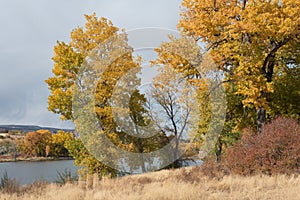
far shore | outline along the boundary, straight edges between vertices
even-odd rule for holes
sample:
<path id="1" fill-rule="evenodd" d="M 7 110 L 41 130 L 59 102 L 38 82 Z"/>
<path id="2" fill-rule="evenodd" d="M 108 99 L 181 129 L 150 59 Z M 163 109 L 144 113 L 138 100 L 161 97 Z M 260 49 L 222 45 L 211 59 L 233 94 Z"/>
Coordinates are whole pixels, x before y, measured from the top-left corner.
<path id="1" fill-rule="evenodd" d="M 15 158 L 11 157 L 0 157 L 0 163 L 7 162 L 11 162 L 28 161 L 32 162 L 43 161 L 50 161 L 67 160 L 73 160 L 73 157 L 19 157 Z"/>

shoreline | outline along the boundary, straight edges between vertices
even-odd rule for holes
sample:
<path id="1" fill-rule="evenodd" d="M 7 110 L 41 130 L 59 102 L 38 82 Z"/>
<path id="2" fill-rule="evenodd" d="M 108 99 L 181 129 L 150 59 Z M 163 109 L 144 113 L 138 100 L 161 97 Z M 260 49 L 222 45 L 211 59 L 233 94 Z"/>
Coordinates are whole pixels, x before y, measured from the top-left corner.
<path id="1" fill-rule="evenodd" d="M 0 158 L 0 163 L 9 162 L 20 162 L 24 161 L 31 162 L 50 161 L 54 161 L 67 160 L 74 160 L 74 158 L 72 157 L 56 157 L 58 158 L 52 157 L 28 157 L 30 158 L 18 157 L 20 158 L 16 157 L 18 158 Z"/>

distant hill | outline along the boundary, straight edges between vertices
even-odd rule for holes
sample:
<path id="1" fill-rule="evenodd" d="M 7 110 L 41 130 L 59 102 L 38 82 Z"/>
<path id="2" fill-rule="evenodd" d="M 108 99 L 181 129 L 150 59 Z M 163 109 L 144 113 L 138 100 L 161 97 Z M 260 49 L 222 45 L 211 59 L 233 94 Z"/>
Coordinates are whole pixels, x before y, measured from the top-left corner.
<path id="1" fill-rule="evenodd" d="M 50 127 L 45 127 L 29 125 L 0 125 L 0 132 L 4 132 L 8 131 L 15 130 L 26 132 L 31 132 L 39 130 L 48 130 L 52 132 L 53 133 L 57 133 L 57 131 L 62 130 L 68 132 L 72 132 L 75 130 L 73 129 L 62 129 Z"/>

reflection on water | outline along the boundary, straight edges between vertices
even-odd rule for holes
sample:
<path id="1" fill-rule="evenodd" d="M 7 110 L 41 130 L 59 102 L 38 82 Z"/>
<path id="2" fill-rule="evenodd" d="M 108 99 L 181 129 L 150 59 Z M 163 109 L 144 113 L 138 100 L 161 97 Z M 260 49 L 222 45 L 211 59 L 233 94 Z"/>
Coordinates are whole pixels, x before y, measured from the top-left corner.
<path id="1" fill-rule="evenodd" d="M 64 160 L 60 161 L 40 161 L 30 162 L 26 161 L 14 162 L 8 162 L 0 163 L 0 177 L 2 177 L 4 172 L 6 171 L 8 175 L 9 178 L 14 178 L 22 184 L 28 184 L 33 182 L 37 180 L 44 180 L 49 182 L 53 182 L 56 181 L 57 177 L 57 171 L 62 172 L 64 172 L 66 169 L 71 171 L 73 175 L 74 174 L 77 174 L 77 168 L 74 164 L 73 160 Z"/>

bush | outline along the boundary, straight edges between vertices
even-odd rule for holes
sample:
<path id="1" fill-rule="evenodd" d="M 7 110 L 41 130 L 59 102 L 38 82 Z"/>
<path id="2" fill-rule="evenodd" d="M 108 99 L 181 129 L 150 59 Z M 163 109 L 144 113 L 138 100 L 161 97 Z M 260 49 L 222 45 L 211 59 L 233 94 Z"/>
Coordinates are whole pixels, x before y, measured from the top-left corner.
<path id="1" fill-rule="evenodd" d="M 241 141 L 228 149 L 223 159 L 224 159 L 225 165 L 230 169 L 231 173 L 246 175 L 261 173 L 270 175 L 272 174 L 281 173 L 288 174 L 300 172 L 300 126 L 297 120 L 279 117 L 263 127 L 262 133 L 258 134 L 249 129 L 245 130 Z"/>
<path id="2" fill-rule="evenodd" d="M 5 193 L 17 193 L 19 192 L 21 187 L 20 186 L 19 182 L 18 182 L 14 179 L 9 178 L 7 173 L 6 170 L 0 179 L 0 190 Z"/>
<path id="3" fill-rule="evenodd" d="M 227 166 L 225 166 L 223 162 L 217 162 L 215 158 L 216 157 L 210 156 L 212 157 L 208 157 L 199 168 L 202 174 L 206 176 L 211 178 L 220 179 L 226 176 L 230 175 L 230 171 Z"/>

